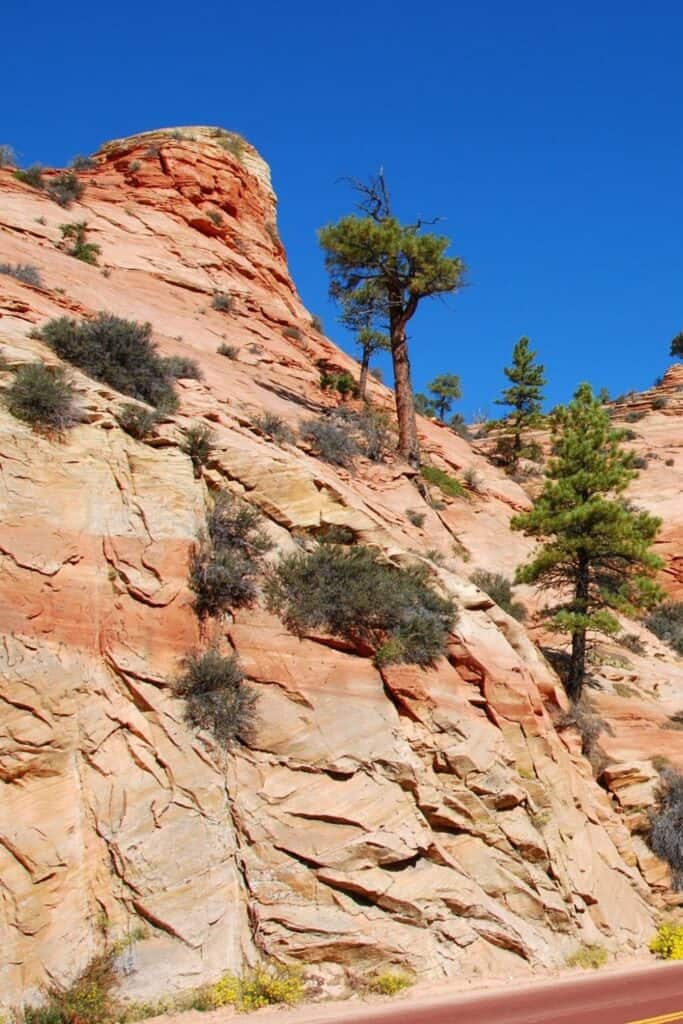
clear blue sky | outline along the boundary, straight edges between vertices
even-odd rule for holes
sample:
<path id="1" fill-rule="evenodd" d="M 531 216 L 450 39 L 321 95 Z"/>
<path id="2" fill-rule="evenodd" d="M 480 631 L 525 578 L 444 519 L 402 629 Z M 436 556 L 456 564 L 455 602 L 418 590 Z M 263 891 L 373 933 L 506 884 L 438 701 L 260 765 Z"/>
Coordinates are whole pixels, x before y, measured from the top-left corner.
<path id="1" fill-rule="evenodd" d="M 614 393 L 647 387 L 669 364 L 669 341 L 683 326 L 683 72 L 683 6 L 678 2 L 549 3 L 545 0 L 408 3 L 401 0 L 322 2 L 189 4 L 166 0 L 21 4 L 6 0 L 2 16 L 4 96 L 0 141 L 13 144 L 23 161 L 59 165 L 113 137 L 166 125 L 217 124 L 244 134 L 269 161 L 280 202 L 279 225 L 296 283 L 308 308 L 322 315 L 329 334 L 342 343 L 315 234 L 317 227 L 349 211 L 352 197 L 340 176 L 366 177 L 383 164 L 400 217 L 441 215 L 440 228 L 469 267 L 469 288 L 452 299 L 423 306 L 411 325 L 414 379 L 418 390 L 440 371 L 460 373 L 464 390 L 461 412 L 497 411 L 492 402 L 504 384 L 502 370 L 519 335 L 528 334 L 547 366 L 549 404 L 567 400 L 582 378 Z"/>

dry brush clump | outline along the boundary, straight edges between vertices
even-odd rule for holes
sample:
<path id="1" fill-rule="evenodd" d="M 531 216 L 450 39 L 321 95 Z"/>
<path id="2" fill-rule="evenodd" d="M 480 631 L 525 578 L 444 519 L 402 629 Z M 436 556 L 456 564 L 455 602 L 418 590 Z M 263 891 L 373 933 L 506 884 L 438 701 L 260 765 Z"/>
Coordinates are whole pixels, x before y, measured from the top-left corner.
<path id="1" fill-rule="evenodd" d="M 205 529 L 200 532 L 197 545 L 190 562 L 189 585 L 195 595 L 194 607 L 200 618 L 253 604 L 257 595 L 257 579 L 262 569 L 262 558 L 273 546 L 263 528 L 263 520 L 259 513 L 248 505 L 237 501 L 228 492 L 220 491 L 207 517 Z"/>
<path id="2" fill-rule="evenodd" d="M 347 548 L 325 542 L 312 552 L 298 552 L 282 559 L 267 581 L 266 592 L 268 607 L 281 616 L 288 628 L 298 635 L 320 629 L 355 643 L 369 644 L 375 651 L 375 660 L 381 664 L 396 662 L 429 664 L 442 655 L 450 632 L 456 620 L 454 602 L 436 593 L 425 567 L 399 568 L 383 560 L 378 552 L 362 545 Z"/>
<path id="3" fill-rule="evenodd" d="M 86 375 L 138 400 L 171 412 L 177 405 L 173 377 L 164 359 L 158 355 L 152 336 L 151 324 L 129 321 L 112 314 L 101 312 L 90 320 L 79 321 L 66 317 L 51 319 L 33 334 L 45 343 L 62 359 L 81 369 Z"/>
<path id="4" fill-rule="evenodd" d="M 38 362 L 23 365 L 17 370 L 12 383 L 5 392 L 4 396 L 8 409 L 15 417 L 28 423 L 36 429 L 59 434 L 75 424 L 78 418 L 75 403 L 75 394 L 74 389 L 63 367 L 51 367 Z"/>
<path id="5" fill-rule="evenodd" d="M 243 685 L 244 674 L 236 655 L 223 656 L 215 647 L 200 653 L 191 653 L 184 660 L 184 670 L 176 681 L 176 693 L 185 699 L 185 720 L 192 728 L 210 731 L 222 747 L 229 749 L 237 739 L 247 739 L 254 724 L 256 694 Z"/>
<path id="6" fill-rule="evenodd" d="M 661 786 L 661 797 L 659 809 L 651 815 L 651 825 L 649 835 L 649 845 L 653 852 L 668 864 L 671 870 L 673 890 L 678 891 L 683 890 L 683 774 L 669 767 L 663 767 L 660 772 Z"/>

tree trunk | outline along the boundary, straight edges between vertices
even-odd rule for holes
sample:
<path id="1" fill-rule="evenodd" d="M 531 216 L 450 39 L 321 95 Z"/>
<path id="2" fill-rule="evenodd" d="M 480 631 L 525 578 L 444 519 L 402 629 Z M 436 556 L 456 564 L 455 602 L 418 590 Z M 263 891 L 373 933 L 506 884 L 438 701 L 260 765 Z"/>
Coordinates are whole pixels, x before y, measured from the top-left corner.
<path id="1" fill-rule="evenodd" d="M 581 696 L 585 672 L 586 642 L 586 628 L 581 628 L 573 630 L 572 637 L 572 648 L 566 686 L 567 694 L 573 702 L 577 702 Z M 580 557 L 575 584 L 575 590 L 572 610 L 583 616 L 588 613 L 589 586 L 589 563 L 587 558 Z"/>
<path id="2" fill-rule="evenodd" d="M 416 469 L 420 467 L 420 452 L 417 431 L 406 334 L 406 318 L 392 315 L 390 327 L 391 350 L 393 365 L 396 407 L 399 432 L 399 454 Z"/>
<path id="3" fill-rule="evenodd" d="M 571 701 L 575 703 L 580 700 L 584 680 L 586 645 L 586 630 L 581 630 L 572 633 L 572 647 L 569 667 L 566 684 L 566 691 Z"/>
<path id="4" fill-rule="evenodd" d="M 367 384 L 370 355 L 369 351 L 365 346 L 362 351 L 361 367 L 358 390 L 358 396 L 360 400 L 365 401 L 366 397 Z"/>

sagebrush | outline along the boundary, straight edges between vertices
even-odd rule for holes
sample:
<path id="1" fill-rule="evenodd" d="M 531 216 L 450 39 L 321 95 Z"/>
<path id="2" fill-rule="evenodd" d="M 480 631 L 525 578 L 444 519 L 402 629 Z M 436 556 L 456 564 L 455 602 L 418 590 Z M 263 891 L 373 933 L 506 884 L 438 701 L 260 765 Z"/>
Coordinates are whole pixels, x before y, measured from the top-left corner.
<path id="1" fill-rule="evenodd" d="M 176 681 L 176 692 L 186 700 L 186 721 L 194 728 L 200 728 L 211 732 L 221 745 L 228 748 L 239 738 L 247 738 L 254 722 L 256 695 L 243 685 L 244 674 L 236 655 L 223 656 L 217 649 L 211 648 L 203 653 L 194 653 L 187 656 L 184 663 L 184 670 Z"/>
<path id="2" fill-rule="evenodd" d="M 454 602 L 436 593 L 425 567 L 400 568 L 383 561 L 380 554 L 362 544 L 351 548 L 324 544 L 312 552 L 298 552 L 283 558 L 268 580 L 266 592 L 269 607 L 280 615 L 288 628 L 300 636 L 311 630 L 320 630 L 373 646 L 379 662 L 431 663 L 442 654 L 456 617 Z"/>
<path id="3" fill-rule="evenodd" d="M 74 389 L 62 367 L 49 367 L 42 363 L 30 363 L 22 366 L 17 370 L 12 383 L 5 393 L 5 400 L 10 412 L 16 417 L 38 428 L 59 433 L 72 426 L 77 420 Z"/>

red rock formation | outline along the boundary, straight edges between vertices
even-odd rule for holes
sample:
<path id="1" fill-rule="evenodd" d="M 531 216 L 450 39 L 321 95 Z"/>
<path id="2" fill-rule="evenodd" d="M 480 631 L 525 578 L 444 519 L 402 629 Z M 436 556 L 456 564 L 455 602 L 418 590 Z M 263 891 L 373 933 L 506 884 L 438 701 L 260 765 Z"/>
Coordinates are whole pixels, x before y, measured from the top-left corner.
<path id="1" fill-rule="evenodd" d="M 148 936 L 133 947 L 127 993 L 148 996 L 190 986 L 266 953 L 314 966 L 324 980 L 389 962 L 408 964 L 425 977 L 559 963 L 578 942 L 602 942 L 617 950 L 640 947 L 652 930 L 648 890 L 639 869 L 654 871 L 567 734 L 557 735 L 550 718 L 565 702 L 556 678 L 524 631 L 465 579 L 475 567 L 510 572 L 529 550 L 529 542 L 506 528 L 512 513 L 529 505 L 525 492 L 445 427 L 421 421 L 422 444 L 429 460 L 453 473 L 472 466 L 482 477 L 478 492 L 428 505 L 401 462 L 359 463 L 353 473 L 320 462 L 302 444 L 276 444 L 256 423 L 264 409 L 295 424 L 337 400 L 319 388 L 318 359 L 355 372 L 357 365 L 314 329 L 288 275 L 267 168 L 256 153 L 211 129 L 151 132 L 103 146 L 81 201 L 65 211 L 0 168 L 0 262 L 35 264 L 45 283 L 37 288 L 0 274 L 0 349 L 10 366 L 54 357 L 29 331 L 49 317 L 106 311 L 152 323 L 161 353 L 193 356 L 202 365 L 203 381 L 180 381 L 181 408 L 147 445 L 122 433 L 114 414 L 123 396 L 73 370 L 83 418 L 62 443 L 39 436 L 0 407 L 0 623 L 0 687 L 4 710 L 0 746 L 0 875 L 2 879 L 0 1007 L 35 998 L 46 979 L 68 980 L 102 945 L 144 922 Z M 186 585 L 188 555 L 203 520 L 208 491 L 223 486 L 262 510 L 278 550 L 327 524 L 344 525 L 400 562 L 438 550 L 444 566 L 429 565 L 462 607 L 448 653 L 434 668 L 394 667 L 378 672 L 368 658 L 314 635 L 299 641 L 261 608 L 241 612 L 201 634 Z M 259 701 L 254 738 L 225 755 L 208 735 L 190 731 L 172 684 L 183 654 L 212 638 L 236 649 Z M 182 428 L 196 419 L 216 430 L 216 451 L 200 480 L 179 448 Z M 99 268 L 84 264 L 59 249 L 60 223 L 83 220 L 102 251 Z M 391 392 L 371 380 L 371 400 L 391 410 Z M 212 308 L 215 291 L 234 297 L 229 313 Z M 221 342 L 238 348 L 235 360 L 216 353 Z M 407 512 L 423 513 L 423 527 L 415 526 Z"/>

